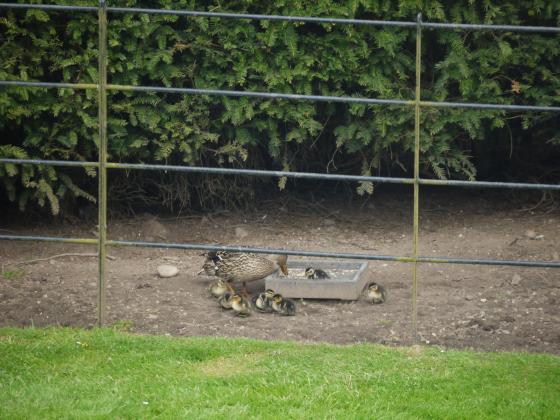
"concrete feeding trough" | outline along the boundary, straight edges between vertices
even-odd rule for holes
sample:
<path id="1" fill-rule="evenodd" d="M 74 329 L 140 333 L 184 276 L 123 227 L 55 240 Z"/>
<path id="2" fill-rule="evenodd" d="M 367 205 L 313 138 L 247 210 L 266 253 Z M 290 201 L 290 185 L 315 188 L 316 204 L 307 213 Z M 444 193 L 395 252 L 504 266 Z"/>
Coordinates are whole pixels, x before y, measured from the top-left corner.
<path id="1" fill-rule="evenodd" d="M 310 261 L 289 260 L 288 264 L 289 276 L 283 276 L 277 273 L 269 276 L 265 279 L 265 285 L 267 289 L 272 289 L 286 297 L 293 298 L 326 299 L 357 300 L 368 281 L 365 274 L 368 262 L 344 262 L 320 260 Z M 309 279 L 305 277 L 305 271 L 307 267 L 319 268 L 325 271 L 331 277 L 327 279 Z"/>

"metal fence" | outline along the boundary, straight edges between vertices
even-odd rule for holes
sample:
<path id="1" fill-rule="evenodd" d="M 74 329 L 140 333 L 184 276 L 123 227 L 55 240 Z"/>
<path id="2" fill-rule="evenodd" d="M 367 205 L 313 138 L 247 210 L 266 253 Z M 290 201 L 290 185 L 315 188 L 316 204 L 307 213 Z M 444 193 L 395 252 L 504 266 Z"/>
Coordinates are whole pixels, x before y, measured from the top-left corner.
<path id="1" fill-rule="evenodd" d="M 420 13 L 415 22 L 347 19 L 319 17 L 264 15 L 136 8 L 108 7 L 105 0 L 99 0 L 98 7 L 79 6 L 0 3 L 0 9 L 39 9 L 52 11 L 97 12 L 99 41 L 98 84 L 85 84 L 15 81 L 0 81 L 0 85 L 49 88 L 96 89 L 98 93 L 99 143 L 99 160 L 95 162 L 0 158 L 0 163 L 84 167 L 98 168 L 98 239 L 8 235 L 0 235 L 1 240 L 40 241 L 81 244 L 96 244 L 99 250 L 97 319 L 99 325 L 104 325 L 105 315 L 106 274 L 105 267 L 107 246 L 131 246 L 193 250 L 221 250 L 239 252 L 270 253 L 282 253 L 290 255 L 404 262 L 412 264 L 412 281 L 411 318 L 413 337 L 417 338 L 417 263 L 441 263 L 560 268 L 560 262 L 426 257 L 418 255 L 419 223 L 419 185 L 550 190 L 560 190 L 560 184 L 513 183 L 424 179 L 419 177 L 420 159 L 420 111 L 422 107 L 488 109 L 518 111 L 535 111 L 560 112 L 560 106 L 538 106 L 422 101 L 420 94 L 422 31 L 428 29 L 560 33 L 560 27 L 435 23 L 423 22 Z M 382 26 L 416 28 L 416 75 L 415 98 L 410 100 L 307 95 L 226 90 L 117 85 L 107 83 L 107 13 L 162 14 L 195 17 L 210 17 L 228 19 L 250 19 L 297 22 L 330 23 L 346 25 Z M 238 97 L 268 98 L 385 105 L 397 105 L 415 108 L 414 177 L 407 178 L 343 175 L 316 173 L 182 166 L 116 163 L 107 161 L 107 90 L 160 92 L 166 93 L 215 95 Z M 149 170 L 221 174 L 318 179 L 338 181 L 369 181 L 377 183 L 411 184 L 414 190 L 412 250 L 412 256 L 397 256 L 356 253 L 344 253 L 210 245 L 187 243 L 169 243 L 111 240 L 107 240 L 107 169 Z"/>

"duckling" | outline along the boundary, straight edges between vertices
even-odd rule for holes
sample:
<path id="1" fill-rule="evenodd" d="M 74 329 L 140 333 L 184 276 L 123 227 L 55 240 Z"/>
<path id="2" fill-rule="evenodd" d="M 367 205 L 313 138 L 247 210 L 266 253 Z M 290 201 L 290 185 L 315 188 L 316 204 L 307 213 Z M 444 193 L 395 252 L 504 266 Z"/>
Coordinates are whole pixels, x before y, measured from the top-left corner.
<path id="1" fill-rule="evenodd" d="M 219 299 L 218 301 L 220 305 L 223 309 L 232 309 L 232 304 L 231 299 L 233 295 L 229 292 L 225 292 Z"/>
<path id="2" fill-rule="evenodd" d="M 282 302 L 283 298 L 281 294 L 276 293 L 272 296 L 271 301 L 271 306 L 275 312 L 278 312 L 280 310 L 280 306 Z"/>
<path id="3" fill-rule="evenodd" d="M 271 289 L 267 289 L 265 292 L 265 295 L 269 303 L 270 305 L 271 303 L 273 298 L 276 293 L 275 291 Z"/>
<path id="4" fill-rule="evenodd" d="M 296 308 L 295 304 L 292 300 L 283 298 L 281 294 L 275 294 L 272 300 L 272 307 L 274 311 L 282 315 L 291 316 L 295 315 Z"/>
<path id="5" fill-rule="evenodd" d="M 326 279 L 330 278 L 330 277 L 324 270 L 312 268 L 313 267 L 307 267 L 305 271 L 305 276 L 309 279 Z"/>
<path id="6" fill-rule="evenodd" d="M 269 299 L 267 296 L 266 292 L 264 293 L 260 293 L 252 297 L 251 301 L 254 307 L 260 312 L 268 313 L 273 311 L 272 307 L 271 307 Z"/>
<path id="7" fill-rule="evenodd" d="M 367 287 L 366 294 L 367 299 L 370 300 L 372 304 L 377 304 L 384 303 L 387 295 L 385 290 L 383 286 L 372 281 Z"/>
<path id="8" fill-rule="evenodd" d="M 217 298 L 219 298 L 223 296 L 228 290 L 228 289 L 225 283 L 222 279 L 218 279 L 218 280 L 210 285 L 209 290 L 212 295 Z"/>
<path id="9" fill-rule="evenodd" d="M 280 307 L 280 311 L 278 311 L 279 314 L 287 316 L 294 316 L 296 311 L 295 302 L 289 299 L 283 299 L 281 304 Z"/>
<path id="10" fill-rule="evenodd" d="M 234 294 L 231 298 L 230 300 L 231 302 L 231 306 L 235 314 L 235 315 L 243 317 L 251 315 L 250 314 L 250 307 L 248 303 L 238 294 Z"/>

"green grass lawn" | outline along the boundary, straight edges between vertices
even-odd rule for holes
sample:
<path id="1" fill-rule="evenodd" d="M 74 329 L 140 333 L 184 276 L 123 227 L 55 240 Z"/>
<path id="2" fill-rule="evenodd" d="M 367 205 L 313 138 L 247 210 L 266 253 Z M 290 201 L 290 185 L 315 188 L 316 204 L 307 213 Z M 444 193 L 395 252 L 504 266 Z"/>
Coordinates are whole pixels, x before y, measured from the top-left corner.
<path id="1" fill-rule="evenodd" d="M 134 335 L 109 329 L 80 330 L 63 328 L 35 329 L 0 328 L 0 418 L 52 418 L 69 417 L 144 418 L 158 416 L 165 418 L 238 418 L 242 417 L 277 418 L 480 418 L 558 418 L 560 414 L 560 358 L 552 355 L 516 353 L 478 353 L 459 351 L 441 351 L 435 348 L 390 348 L 377 345 L 334 346 L 219 338 L 180 338 Z"/>

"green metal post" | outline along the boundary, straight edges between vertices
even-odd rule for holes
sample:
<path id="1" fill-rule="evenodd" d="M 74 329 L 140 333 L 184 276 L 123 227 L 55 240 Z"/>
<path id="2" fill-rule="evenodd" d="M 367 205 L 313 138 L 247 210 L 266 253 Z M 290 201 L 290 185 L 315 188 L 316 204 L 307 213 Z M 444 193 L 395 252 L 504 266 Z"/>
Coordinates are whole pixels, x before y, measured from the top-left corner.
<path id="1" fill-rule="evenodd" d="M 106 0 L 99 0 L 98 19 L 99 24 L 98 89 L 99 148 L 99 163 L 98 180 L 99 184 L 98 197 L 98 229 L 99 251 L 99 272 L 98 295 L 98 325 L 103 326 L 105 318 L 105 298 L 106 288 L 105 275 L 106 253 L 107 209 L 107 172 L 106 168 L 107 158 L 107 91 L 106 87 L 107 83 L 107 11 Z"/>
<path id="2" fill-rule="evenodd" d="M 417 341 L 417 279 L 419 222 L 419 178 L 420 156 L 420 112 L 421 90 L 421 52 L 422 16 L 420 12 L 417 17 L 416 55 L 416 78 L 415 101 L 415 131 L 414 154 L 414 197 L 413 220 L 413 256 L 414 260 L 412 270 L 412 327 L 413 341 Z"/>

